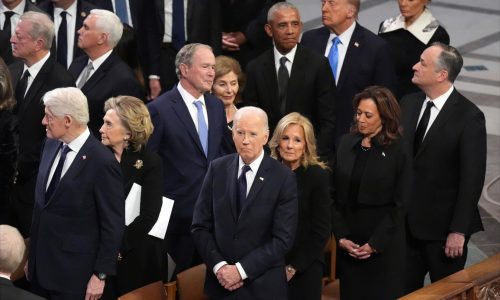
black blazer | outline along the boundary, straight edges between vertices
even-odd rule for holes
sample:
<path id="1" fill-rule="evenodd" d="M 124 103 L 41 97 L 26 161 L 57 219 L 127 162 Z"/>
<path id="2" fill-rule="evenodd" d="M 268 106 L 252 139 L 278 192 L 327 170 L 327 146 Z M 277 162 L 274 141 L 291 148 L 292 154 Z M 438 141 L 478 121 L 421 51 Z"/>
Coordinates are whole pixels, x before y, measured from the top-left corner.
<path id="1" fill-rule="evenodd" d="M 352 101 L 355 95 L 369 86 L 376 85 L 384 86 L 393 91 L 395 90 L 395 73 L 390 54 L 390 49 L 385 41 L 380 38 L 364 27 L 356 23 L 354 31 L 352 35 L 337 83 L 336 98 L 336 135 L 335 139 L 337 146 L 341 135 L 348 133 L 353 120 L 354 112 Z M 301 40 L 301 44 L 313 50 L 323 56 L 325 53 L 327 45 L 332 42 L 329 40 L 330 30 L 326 27 L 321 27 L 304 33 Z"/>
<path id="2" fill-rule="evenodd" d="M 412 200 L 408 212 L 408 225 L 411 233 L 415 238 L 423 240 L 445 240 L 450 232 L 456 232 L 463 233 L 468 236 L 483 229 L 477 205 L 480 197 L 484 182 L 486 166 L 486 134 L 484 114 L 475 105 L 454 89 L 450 96 L 427 133 L 414 158 L 415 183 Z M 404 135 L 410 148 L 413 149 L 413 142 L 419 116 L 425 97 L 425 93 L 416 93 L 404 97 L 401 102 Z"/>
<path id="3" fill-rule="evenodd" d="M 55 62 L 54 57 L 49 57 L 35 78 L 27 92 L 23 101 L 18 101 L 14 111 L 18 118 L 19 140 L 19 150 L 17 166 L 17 182 L 21 184 L 36 176 L 40 159 L 40 155 L 42 143 L 46 136 L 45 127 L 41 124 L 44 114 L 44 106 L 42 100 L 43 95 L 47 92 L 56 88 L 65 87 L 74 87 L 74 82 L 72 77 L 65 68 Z M 22 62 L 17 62 L 9 66 L 12 75 L 13 87 L 15 89 L 19 80 L 22 76 L 24 65 Z M 33 190 L 26 191 L 26 199 L 27 203 L 33 203 Z"/>
<path id="4" fill-rule="evenodd" d="M 213 161 L 210 165 L 196 204 L 191 229 L 198 252 L 207 266 L 205 281 L 205 292 L 210 298 L 219 299 L 226 297 L 230 299 L 286 299 L 287 285 L 285 273 L 285 255 L 292 246 L 297 224 L 297 202 L 296 181 L 292 172 L 281 163 L 265 155 L 251 187 L 241 213 L 237 216 L 236 201 L 238 165 L 238 154 L 232 154 Z M 213 266 L 222 261 L 226 261 L 230 264 L 240 263 L 248 277 L 241 288 L 230 292 L 221 286 L 213 272 Z"/>
<path id="5" fill-rule="evenodd" d="M 13 283 L 9 280 L 5 278 L 0 277 L 0 299 L 5 300 L 41 300 L 45 299 L 34 294 L 28 292 L 24 290 L 13 285 Z"/>
<path id="6" fill-rule="evenodd" d="M 372 147 L 360 182 L 357 203 L 366 207 L 378 208 L 387 207 L 387 212 L 378 224 L 372 224 L 373 228 L 368 243 L 379 252 L 383 252 L 388 244 L 392 241 L 393 235 L 397 233 L 397 228 L 403 226 L 406 208 L 410 200 L 412 179 L 411 170 L 411 157 L 403 140 L 397 139 L 387 146 L 380 145 L 376 140 L 372 138 Z M 350 133 L 342 138 L 338 149 L 336 163 L 334 170 L 334 180 L 335 184 L 334 203 L 333 230 L 336 239 L 349 238 L 351 231 L 343 216 L 352 204 L 349 196 L 352 170 L 356 159 L 356 151 L 355 147 L 359 147 L 362 135 Z"/>
<path id="7" fill-rule="evenodd" d="M 45 198 L 46 187 L 51 167 L 61 145 L 60 141 L 47 139 L 41 159 L 40 167 L 37 178 L 31 235 L 29 249 L 29 271 L 28 278 L 48 290 L 84 294 L 89 280 L 94 272 L 102 272 L 109 275 L 115 275 L 116 264 L 125 226 L 124 211 L 124 197 L 121 171 L 118 162 L 109 149 L 104 146 L 91 133 L 67 171 L 61 179 L 50 199 Z"/>
<path id="8" fill-rule="evenodd" d="M 92 75 L 87 81 L 81 90 L 86 95 L 89 107 L 90 120 L 88 125 L 94 135 L 100 136 L 99 130 L 102 125 L 102 120 L 104 116 L 104 102 L 111 97 L 123 95 L 133 96 L 141 99 L 145 98 L 139 83 L 135 77 L 133 72 L 128 65 L 124 63 L 118 55 L 113 52 Z M 75 59 L 70 66 L 69 70 L 75 81 L 88 63 L 89 56 L 85 55 Z"/>
<path id="9" fill-rule="evenodd" d="M 98 8 L 87 1 L 77 0 L 77 2 L 75 30 L 74 35 L 73 58 L 81 56 L 85 54 L 82 49 L 78 48 L 78 36 L 79 36 L 77 31 L 81 28 L 86 17 L 90 14 L 90 10 Z M 51 0 L 47 0 L 37 5 L 38 7 L 50 16 L 53 21 L 54 19 L 54 5 Z M 57 55 L 57 50 L 55 40 L 51 52 L 55 55 Z M 55 28 L 56 32 L 59 28 Z"/>
<path id="10" fill-rule="evenodd" d="M 318 149 L 321 156 L 328 157 L 333 155 L 334 149 L 333 142 L 335 131 L 335 112 L 336 108 L 335 85 L 329 64 L 326 58 L 298 44 L 288 84 L 285 115 L 291 112 L 298 112 L 306 116 L 314 124 L 318 143 Z M 267 113 L 271 132 L 273 131 L 280 119 L 284 116 L 280 111 L 281 105 L 278 94 L 277 72 L 275 66 L 273 49 L 270 49 L 249 63 L 247 69 L 247 83 L 243 93 L 244 104 L 260 107 Z"/>

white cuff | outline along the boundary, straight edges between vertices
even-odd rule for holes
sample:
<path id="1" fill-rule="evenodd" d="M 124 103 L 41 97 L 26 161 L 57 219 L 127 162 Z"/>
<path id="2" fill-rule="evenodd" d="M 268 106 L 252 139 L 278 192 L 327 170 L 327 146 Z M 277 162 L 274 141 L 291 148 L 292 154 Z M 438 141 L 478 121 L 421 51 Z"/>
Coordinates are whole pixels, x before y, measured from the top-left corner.
<path id="1" fill-rule="evenodd" d="M 237 262 L 236 265 L 238 271 L 242 279 L 243 280 L 244 280 L 248 277 L 243 268 L 239 262 Z"/>
<path id="2" fill-rule="evenodd" d="M 217 274 L 217 271 L 222 267 L 228 263 L 226 261 L 222 261 L 218 263 L 213 267 L 213 270 L 214 274 Z"/>

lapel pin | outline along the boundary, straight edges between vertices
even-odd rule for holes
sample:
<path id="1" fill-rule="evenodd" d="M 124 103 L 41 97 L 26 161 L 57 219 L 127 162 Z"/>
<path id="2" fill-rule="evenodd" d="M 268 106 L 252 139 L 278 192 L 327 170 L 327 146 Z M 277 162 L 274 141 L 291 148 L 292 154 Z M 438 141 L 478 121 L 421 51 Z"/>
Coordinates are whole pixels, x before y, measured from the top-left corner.
<path id="1" fill-rule="evenodd" d="M 141 168 L 142 168 L 143 164 L 143 161 L 139 159 L 140 160 L 137 160 L 133 166 L 138 170 Z"/>
<path id="2" fill-rule="evenodd" d="M 86 13 L 85 12 L 81 12 L 81 16 L 85 18 L 86 17 Z"/>
<path id="3" fill-rule="evenodd" d="M 83 155 L 82 158 L 84 160 L 86 160 L 87 156 L 86 158 L 86 155 Z"/>
<path id="4" fill-rule="evenodd" d="M 259 180 L 264 181 L 264 178 L 263 177 L 259 177 Z"/>
<path id="5" fill-rule="evenodd" d="M 382 156 L 386 157 L 384 156 L 386 156 L 384 151 L 383 153 L 382 151 Z"/>
<path id="6" fill-rule="evenodd" d="M 355 47 L 359 47 L 359 43 L 357 42 L 355 42 L 354 45 Z"/>

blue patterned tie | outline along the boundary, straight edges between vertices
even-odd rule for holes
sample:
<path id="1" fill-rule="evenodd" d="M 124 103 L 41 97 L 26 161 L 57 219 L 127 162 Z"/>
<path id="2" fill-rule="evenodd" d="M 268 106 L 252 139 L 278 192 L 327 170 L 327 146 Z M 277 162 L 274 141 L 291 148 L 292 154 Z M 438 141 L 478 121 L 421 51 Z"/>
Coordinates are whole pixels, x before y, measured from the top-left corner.
<path id="1" fill-rule="evenodd" d="M 329 51 L 328 58 L 335 80 L 337 80 L 337 71 L 339 55 L 338 54 L 338 44 L 340 43 L 340 39 L 337 37 L 335 37 L 332 41 L 333 44 Z"/>
<path id="2" fill-rule="evenodd" d="M 203 112 L 202 102 L 198 100 L 193 102 L 197 109 L 198 129 L 198 133 L 200 140 L 202 146 L 205 154 L 205 156 L 207 156 L 208 150 L 208 132 L 207 123 L 205 122 L 205 118 Z"/>
<path id="3" fill-rule="evenodd" d="M 116 14 L 120 19 L 122 22 L 123 23 L 130 25 L 130 21 L 128 17 L 127 5 L 126 1 L 128 0 L 115 0 L 115 6 Z"/>

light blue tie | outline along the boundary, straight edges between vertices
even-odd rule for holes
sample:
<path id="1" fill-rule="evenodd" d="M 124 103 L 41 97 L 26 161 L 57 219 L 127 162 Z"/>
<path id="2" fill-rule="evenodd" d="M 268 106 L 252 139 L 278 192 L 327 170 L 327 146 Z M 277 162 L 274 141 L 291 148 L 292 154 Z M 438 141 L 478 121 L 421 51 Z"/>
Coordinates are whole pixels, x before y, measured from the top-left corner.
<path id="1" fill-rule="evenodd" d="M 208 132 L 207 123 L 205 122 L 205 118 L 203 112 L 202 102 L 198 100 L 193 102 L 197 109 L 198 129 L 198 133 L 205 155 L 206 156 L 207 156 L 208 148 Z"/>
<path id="2" fill-rule="evenodd" d="M 131 25 L 128 16 L 127 5 L 126 1 L 128 0 L 115 0 L 115 6 L 116 14 L 120 19 L 122 22 L 123 23 L 130 25 Z"/>
<path id="3" fill-rule="evenodd" d="M 333 44 L 329 51 L 328 58 L 334 77 L 335 81 L 337 78 L 338 57 L 338 44 L 341 42 L 339 38 L 337 37 L 335 37 L 332 41 Z"/>

